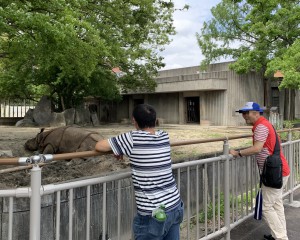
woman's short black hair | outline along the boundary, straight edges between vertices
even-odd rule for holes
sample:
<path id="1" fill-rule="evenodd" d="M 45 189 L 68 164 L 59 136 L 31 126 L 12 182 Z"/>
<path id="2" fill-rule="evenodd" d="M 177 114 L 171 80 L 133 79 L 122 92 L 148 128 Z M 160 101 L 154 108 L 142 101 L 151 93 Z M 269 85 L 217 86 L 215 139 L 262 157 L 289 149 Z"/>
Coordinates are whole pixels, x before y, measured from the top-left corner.
<path id="1" fill-rule="evenodd" d="M 156 119 L 156 112 L 154 108 L 150 105 L 146 104 L 138 104 L 134 109 L 132 115 L 135 120 L 140 128 L 142 129 L 147 128 L 151 128 L 155 127 Z"/>

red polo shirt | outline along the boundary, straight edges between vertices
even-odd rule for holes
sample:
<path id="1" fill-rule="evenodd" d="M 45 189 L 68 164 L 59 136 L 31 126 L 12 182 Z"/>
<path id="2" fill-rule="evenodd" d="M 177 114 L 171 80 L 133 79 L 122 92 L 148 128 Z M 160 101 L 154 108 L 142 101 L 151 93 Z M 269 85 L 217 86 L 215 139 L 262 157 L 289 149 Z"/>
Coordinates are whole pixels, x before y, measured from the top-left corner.
<path id="1" fill-rule="evenodd" d="M 275 132 L 272 125 L 268 120 L 261 116 L 255 123 L 252 129 L 253 135 L 253 141 L 262 141 L 264 142 L 263 149 L 261 152 L 256 155 L 256 158 L 259 169 L 261 169 L 262 171 L 263 164 L 267 156 L 273 154 L 275 145 L 276 143 L 276 137 Z M 282 168 L 283 176 L 287 176 L 290 174 L 290 170 L 288 164 L 288 163 L 283 153 L 281 146 L 280 147 L 280 155 L 282 162 Z M 279 135 L 278 134 L 279 143 L 281 143 Z"/>

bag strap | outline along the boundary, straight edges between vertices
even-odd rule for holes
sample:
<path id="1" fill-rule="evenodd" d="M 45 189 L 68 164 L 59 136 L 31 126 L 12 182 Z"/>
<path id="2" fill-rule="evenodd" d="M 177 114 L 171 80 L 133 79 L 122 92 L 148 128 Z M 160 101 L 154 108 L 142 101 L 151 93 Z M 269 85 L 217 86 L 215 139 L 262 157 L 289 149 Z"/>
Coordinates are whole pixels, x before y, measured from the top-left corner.
<path id="1" fill-rule="evenodd" d="M 272 126 L 274 130 L 276 139 L 276 143 L 274 149 L 273 155 L 275 154 L 280 155 L 280 152 L 279 141 L 277 133 L 273 125 Z M 259 185 L 260 189 L 262 185 L 262 176 L 261 174 L 263 173 L 260 173 L 260 181 Z"/>
<path id="2" fill-rule="evenodd" d="M 275 145 L 273 154 L 278 154 L 279 156 L 280 152 L 280 149 L 278 137 L 277 133 L 273 125 L 272 126 L 273 128 L 275 133 L 276 139 L 276 144 Z"/>
<path id="3" fill-rule="evenodd" d="M 260 178 L 259 187 L 261 190 L 262 184 L 262 175 L 260 173 Z"/>

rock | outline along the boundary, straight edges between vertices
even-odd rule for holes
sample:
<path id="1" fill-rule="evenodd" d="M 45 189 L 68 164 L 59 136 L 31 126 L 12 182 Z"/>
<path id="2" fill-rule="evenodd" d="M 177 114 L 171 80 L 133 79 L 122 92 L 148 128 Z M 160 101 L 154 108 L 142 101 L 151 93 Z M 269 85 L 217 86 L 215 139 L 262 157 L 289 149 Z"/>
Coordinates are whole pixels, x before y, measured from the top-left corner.
<path id="1" fill-rule="evenodd" d="M 59 127 L 66 126 L 65 116 L 63 112 L 62 113 L 58 113 L 54 112 L 52 114 L 52 118 L 50 124 L 51 127 Z"/>
<path id="2" fill-rule="evenodd" d="M 121 122 L 119 123 L 124 124 L 130 124 L 131 123 L 130 119 L 126 118 L 121 119 Z"/>
<path id="3" fill-rule="evenodd" d="M 13 155 L 11 150 L 0 150 L 0 157 L 13 157 Z"/>
<path id="4" fill-rule="evenodd" d="M 30 108 L 31 109 L 28 109 L 24 117 L 24 119 L 28 119 L 33 120 L 33 113 L 34 109 Z"/>
<path id="5" fill-rule="evenodd" d="M 91 123 L 90 112 L 88 109 L 82 108 L 78 108 L 77 110 L 76 108 L 75 117 L 75 124 L 82 125 L 90 124 Z"/>
<path id="6" fill-rule="evenodd" d="M 72 125 L 74 124 L 75 116 L 75 109 L 73 108 L 69 108 L 71 109 L 67 109 L 63 112 L 64 114 L 66 125 Z"/>
<path id="7" fill-rule="evenodd" d="M 33 111 L 33 119 L 38 125 L 43 126 L 49 126 L 50 120 L 51 122 L 52 114 L 51 99 L 47 96 L 43 96 L 38 103 Z"/>
<path id="8" fill-rule="evenodd" d="M 98 113 L 93 112 L 95 113 L 91 113 L 91 121 L 92 119 L 93 126 L 99 126 L 99 120 L 97 114 Z"/>
<path id="9" fill-rule="evenodd" d="M 23 120 L 19 120 L 15 125 L 15 126 L 20 127 L 37 127 L 38 125 L 37 123 L 30 119 L 21 119 Z"/>

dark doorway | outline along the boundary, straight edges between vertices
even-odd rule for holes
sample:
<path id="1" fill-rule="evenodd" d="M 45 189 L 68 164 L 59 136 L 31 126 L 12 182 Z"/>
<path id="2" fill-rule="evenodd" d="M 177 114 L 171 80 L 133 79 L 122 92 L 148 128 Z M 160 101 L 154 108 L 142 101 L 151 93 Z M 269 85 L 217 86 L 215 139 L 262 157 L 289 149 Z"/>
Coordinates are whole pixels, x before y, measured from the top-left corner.
<path id="1" fill-rule="evenodd" d="M 199 101 L 199 97 L 187 97 L 186 99 L 186 103 L 187 123 L 200 123 L 200 118 Z"/>
<path id="2" fill-rule="evenodd" d="M 276 87 L 272 87 L 271 90 L 271 106 L 274 106 L 279 107 L 279 89 Z"/>

